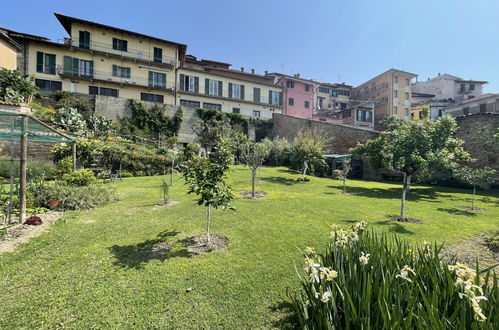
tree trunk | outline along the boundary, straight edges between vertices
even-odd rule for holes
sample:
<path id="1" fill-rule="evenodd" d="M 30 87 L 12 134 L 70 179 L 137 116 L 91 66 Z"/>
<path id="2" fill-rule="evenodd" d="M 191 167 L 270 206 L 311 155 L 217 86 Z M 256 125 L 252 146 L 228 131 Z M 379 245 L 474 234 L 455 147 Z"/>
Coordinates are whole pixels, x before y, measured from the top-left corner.
<path id="1" fill-rule="evenodd" d="M 402 197 L 401 208 L 401 212 L 400 221 L 404 221 L 406 220 L 405 215 L 405 204 L 406 194 L 409 188 L 411 177 L 411 175 L 406 175 L 408 174 L 404 173 L 403 186 Z"/>
<path id="2" fill-rule="evenodd" d="M 207 233 L 206 231 L 207 245 L 209 246 L 211 242 L 210 232 L 211 220 L 211 207 L 212 206 L 208 205 L 207 212 Z"/>
<path id="3" fill-rule="evenodd" d="M 255 191 L 256 177 L 256 169 L 252 169 L 252 196 L 254 199 L 255 195 Z"/>
<path id="4" fill-rule="evenodd" d="M 174 160 L 172 160 L 172 163 L 170 177 L 170 186 L 172 186 L 173 182 L 173 174 L 174 164 Z"/>
<path id="5" fill-rule="evenodd" d="M 343 176 L 343 193 L 347 192 L 346 191 L 346 176 Z"/>
<path id="6" fill-rule="evenodd" d="M 474 210 L 474 202 L 476 191 L 476 185 L 474 185 L 473 188 L 473 193 L 471 206 L 471 210 Z"/>

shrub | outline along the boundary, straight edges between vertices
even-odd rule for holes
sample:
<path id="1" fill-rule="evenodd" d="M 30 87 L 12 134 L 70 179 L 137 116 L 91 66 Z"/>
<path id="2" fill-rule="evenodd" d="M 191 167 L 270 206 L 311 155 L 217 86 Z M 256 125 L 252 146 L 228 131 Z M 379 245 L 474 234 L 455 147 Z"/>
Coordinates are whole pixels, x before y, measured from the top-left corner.
<path id="1" fill-rule="evenodd" d="M 62 182 L 56 182 L 56 183 L 45 185 L 43 189 L 39 189 L 36 194 L 33 194 L 33 198 L 37 207 L 48 207 L 51 200 L 60 200 L 61 202 L 59 209 L 64 210 L 76 210 L 93 208 L 97 206 L 113 200 L 115 195 L 114 188 L 108 185 L 93 184 L 86 186 L 71 186 Z"/>
<path id="2" fill-rule="evenodd" d="M 66 157 L 57 161 L 57 172 L 59 176 L 63 176 L 64 175 L 72 172 L 73 168 L 73 161 L 72 157 Z"/>
<path id="3" fill-rule="evenodd" d="M 328 171 L 328 167 L 325 161 L 322 157 L 328 144 L 328 139 L 317 131 L 310 129 L 300 132 L 296 135 L 293 146 L 291 150 L 290 161 L 291 166 L 293 169 L 303 171 L 305 160 L 308 165 L 308 173 L 318 176 L 326 176 Z"/>
<path id="4" fill-rule="evenodd" d="M 381 235 L 364 231 L 365 223 L 355 224 L 350 231 L 334 228 L 331 234 L 331 239 L 323 254 L 317 254 L 310 247 L 305 250 L 305 275 L 302 281 L 303 290 L 292 299 L 302 327 L 309 329 L 315 328 L 360 329 L 464 329 L 493 328 L 499 321 L 499 290 L 497 276 L 489 271 L 484 272 L 476 271 L 462 264 L 456 264 L 454 257 L 444 259 L 441 246 L 436 245 L 432 247 L 427 244 L 413 248 L 395 236 Z"/>
<path id="5" fill-rule="evenodd" d="M 30 107 L 32 108 L 34 117 L 40 120 L 53 122 L 54 121 L 55 121 L 56 116 L 56 112 L 54 109 L 42 106 L 36 103 L 30 103 Z"/>
<path id="6" fill-rule="evenodd" d="M 82 134 L 86 131 L 87 125 L 84 116 L 80 113 L 74 108 L 66 107 L 62 108 L 58 108 L 56 116 L 56 122 L 60 125 L 66 130 L 70 132 L 78 134 Z"/>
<path id="7" fill-rule="evenodd" d="M 69 185 L 76 186 L 87 186 L 91 184 L 96 182 L 96 179 L 93 172 L 90 170 L 86 169 L 82 169 L 70 173 L 64 174 L 62 177 L 62 181 L 63 181 Z"/>
<path id="8" fill-rule="evenodd" d="M 27 167 L 27 173 L 28 179 L 34 179 L 39 178 L 43 176 L 47 179 L 53 179 L 55 176 L 55 166 L 52 162 L 43 160 L 34 159 L 28 160 Z M 6 178 L 10 177 L 10 157 L 0 157 L 0 177 Z M 13 170 L 14 178 L 19 178 L 19 161 L 14 159 L 14 166 Z"/>

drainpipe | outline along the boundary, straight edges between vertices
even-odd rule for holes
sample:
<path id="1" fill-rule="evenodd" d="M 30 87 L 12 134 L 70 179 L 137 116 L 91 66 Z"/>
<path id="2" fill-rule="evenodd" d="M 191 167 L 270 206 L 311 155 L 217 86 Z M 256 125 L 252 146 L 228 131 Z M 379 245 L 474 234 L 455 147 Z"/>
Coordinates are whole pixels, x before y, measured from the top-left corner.
<path id="1" fill-rule="evenodd" d="M 173 91 L 174 97 L 174 105 L 177 106 L 177 84 L 178 68 L 180 65 L 178 58 L 179 48 L 179 46 L 177 46 L 177 50 L 175 56 L 175 63 L 179 63 L 179 64 L 175 69 L 175 83 Z"/>

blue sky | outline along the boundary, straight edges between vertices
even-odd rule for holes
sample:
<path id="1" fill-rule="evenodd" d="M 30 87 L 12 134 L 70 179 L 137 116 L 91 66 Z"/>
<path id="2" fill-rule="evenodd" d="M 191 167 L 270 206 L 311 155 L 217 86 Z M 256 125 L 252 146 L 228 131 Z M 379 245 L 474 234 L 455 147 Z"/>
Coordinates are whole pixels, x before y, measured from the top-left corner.
<path id="1" fill-rule="evenodd" d="M 444 72 L 470 79 L 490 81 L 484 91 L 499 93 L 499 0 L 397 0 L 349 0 L 338 1 L 334 0 L 257 0 L 245 1 L 231 0 L 149 1 L 145 0 L 131 1 L 67 1 L 4 1 L 0 15 L 0 26 L 48 37 L 56 41 L 67 35 L 52 13 L 56 12 L 188 44 L 188 52 L 198 57 L 232 63 L 234 68 L 254 69 L 260 74 L 265 70 L 282 72 L 288 74 L 300 73 L 303 77 L 332 82 L 344 82 L 355 86 L 392 67 L 418 74 L 420 81 Z"/>

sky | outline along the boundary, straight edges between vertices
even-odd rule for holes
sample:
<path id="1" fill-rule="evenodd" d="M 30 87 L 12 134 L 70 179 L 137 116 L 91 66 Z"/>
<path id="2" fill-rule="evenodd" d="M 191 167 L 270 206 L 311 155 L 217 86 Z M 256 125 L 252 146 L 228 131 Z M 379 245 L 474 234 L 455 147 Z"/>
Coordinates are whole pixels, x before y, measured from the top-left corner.
<path id="1" fill-rule="evenodd" d="M 89 0 L 83 1 L 1 1 L 0 26 L 14 30 L 48 37 L 54 41 L 61 41 L 67 34 L 53 14 L 55 12 L 138 32 L 188 45 L 187 52 L 201 59 L 209 59 L 233 64 L 234 69 L 244 68 L 248 71 L 253 68 L 262 75 L 264 71 L 292 74 L 300 73 L 302 77 L 327 82 L 342 82 L 355 86 L 389 69 L 394 68 L 418 74 L 419 82 L 440 73 L 449 73 L 463 78 L 489 81 L 483 92 L 499 93 L 499 0 L 340 0 L 226 0 L 100 1 Z"/>

